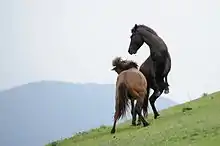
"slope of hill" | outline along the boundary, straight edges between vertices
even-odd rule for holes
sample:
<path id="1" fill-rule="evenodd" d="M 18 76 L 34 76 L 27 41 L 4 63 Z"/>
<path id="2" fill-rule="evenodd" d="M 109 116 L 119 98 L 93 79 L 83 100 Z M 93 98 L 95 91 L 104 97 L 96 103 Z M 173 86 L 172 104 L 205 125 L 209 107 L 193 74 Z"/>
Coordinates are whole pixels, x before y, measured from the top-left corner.
<path id="1" fill-rule="evenodd" d="M 107 125 L 111 124 L 114 110 L 114 85 L 108 84 L 76 84 L 59 82 L 49 81 L 44 81 L 42 82 L 31 83 L 5 91 L 0 92 L 0 140 L 0 145 L 9 146 L 13 146 L 17 145 L 22 146 L 40 146 L 53 140 L 59 139 L 62 137 L 68 137 L 79 131 L 86 130 L 97 127 L 104 124 Z M 177 103 L 165 98 L 160 98 L 156 104 L 159 109 L 167 108 Z"/>
<path id="2" fill-rule="evenodd" d="M 79 134 L 71 138 L 56 142 L 53 142 L 53 145 L 62 146 L 96 146 L 100 145 L 105 146 L 120 146 L 124 145 L 128 146 L 132 146 L 136 145 L 141 146 L 165 146 L 163 145 L 172 146 L 184 146 L 188 145 L 193 146 L 218 146 L 220 142 L 220 113 L 219 115 L 220 107 L 220 92 L 217 92 L 190 102 L 172 107 L 161 112 L 161 116 L 158 120 L 153 120 L 151 115 L 148 120 L 151 125 L 145 128 L 141 127 L 130 127 L 130 121 L 125 123 L 121 124 L 117 128 L 116 134 L 112 135 L 110 133 L 111 127 L 105 127 L 103 126 L 97 129 L 94 129 L 90 131 Z M 48 144 L 47 146 L 52 146 L 52 144 Z"/>

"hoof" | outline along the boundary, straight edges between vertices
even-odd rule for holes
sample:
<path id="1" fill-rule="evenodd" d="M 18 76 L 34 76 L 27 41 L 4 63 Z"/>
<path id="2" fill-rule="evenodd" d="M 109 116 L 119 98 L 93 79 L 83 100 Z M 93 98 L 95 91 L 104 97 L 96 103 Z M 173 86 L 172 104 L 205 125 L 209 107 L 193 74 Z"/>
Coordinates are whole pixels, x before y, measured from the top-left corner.
<path id="1" fill-rule="evenodd" d="M 169 93 L 169 90 L 165 90 L 164 93 L 167 94 Z"/>
<path id="2" fill-rule="evenodd" d="M 158 90 L 155 94 L 156 97 L 159 97 L 161 94 L 160 90 L 159 92 Z"/>
<path id="3" fill-rule="evenodd" d="M 148 117 L 148 113 L 147 112 L 143 114 L 144 118 L 147 118 Z"/>
<path id="4" fill-rule="evenodd" d="M 135 122 L 132 122 L 132 126 L 137 126 Z"/>
<path id="5" fill-rule="evenodd" d="M 137 126 L 141 125 L 141 121 L 138 121 Z"/>
<path id="6" fill-rule="evenodd" d="M 151 125 L 147 122 L 144 122 L 143 125 L 145 127 Z"/>
<path id="7" fill-rule="evenodd" d="M 115 129 L 112 129 L 111 132 L 111 134 L 114 134 L 115 133 Z"/>
<path id="8" fill-rule="evenodd" d="M 157 114 L 155 116 L 154 114 L 154 119 L 156 119 L 161 115 Z"/>
<path id="9" fill-rule="evenodd" d="M 141 125 L 141 122 L 139 122 L 138 121 L 137 126 Z"/>

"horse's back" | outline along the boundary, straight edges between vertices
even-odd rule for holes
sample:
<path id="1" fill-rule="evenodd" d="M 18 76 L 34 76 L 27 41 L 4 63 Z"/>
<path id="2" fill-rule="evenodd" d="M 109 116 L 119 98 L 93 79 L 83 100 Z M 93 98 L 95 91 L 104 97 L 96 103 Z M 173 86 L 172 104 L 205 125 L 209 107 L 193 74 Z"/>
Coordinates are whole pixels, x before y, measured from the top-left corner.
<path id="1" fill-rule="evenodd" d="M 122 83 L 125 83 L 128 88 L 136 91 L 137 92 L 145 92 L 145 91 L 147 87 L 147 81 L 145 77 L 138 69 L 132 68 L 128 70 L 126 70 L 122 72 L 118 75 L 116 86 L 117 84 L 117 86 Z"/>

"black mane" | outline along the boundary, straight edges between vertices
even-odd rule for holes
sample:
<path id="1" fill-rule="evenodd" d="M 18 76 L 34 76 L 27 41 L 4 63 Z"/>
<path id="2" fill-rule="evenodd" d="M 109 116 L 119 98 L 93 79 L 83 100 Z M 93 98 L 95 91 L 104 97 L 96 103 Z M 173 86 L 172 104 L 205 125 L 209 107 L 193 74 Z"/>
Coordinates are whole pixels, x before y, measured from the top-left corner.
<path id="1" fill-rule="evenodd" d="M 139 25 L 135 24 L 135 26 L 131 29 L 131 33 L 135 33 L 136 31 L 139 27 L 143 27 L 144 29 L 157 36 L 159 35 L 151 28 L 145 25 L 141 24 Z"/>

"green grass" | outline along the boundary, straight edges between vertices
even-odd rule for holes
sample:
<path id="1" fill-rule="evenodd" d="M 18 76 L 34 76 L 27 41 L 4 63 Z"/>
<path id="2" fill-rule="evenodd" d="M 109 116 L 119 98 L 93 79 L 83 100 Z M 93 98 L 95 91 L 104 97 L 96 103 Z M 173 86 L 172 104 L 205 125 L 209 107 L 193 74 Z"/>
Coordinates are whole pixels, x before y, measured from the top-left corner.
<path id="1" fill-rule="evenodd" d="M 139 126 L 137 127 L 132 127 L 130 121 L 120 124 L 116 128 L 116 132 L 114 135 L 110 134 L 111 127 L 107 127 L 103 126 L 99 128 L 84 133 L 78 134 L 70 138 L 54 142 L 54 146 L 208 146 L 206 145 L 215 146 L 220 146 L 220 91 L 212 94 L 202 97 L 196 100 L 160 111 L 161 117 L 155 120 L 154 120 L 152 115 L 149 116 L 148 121 L 150 122 L 150 126 L 146 127 Z M 182 110 L 187 107 L 193 108 L 191 110 L 184 111 Z M 47 146 L 52 146 L 52 144 L 48 144 Z"/>

